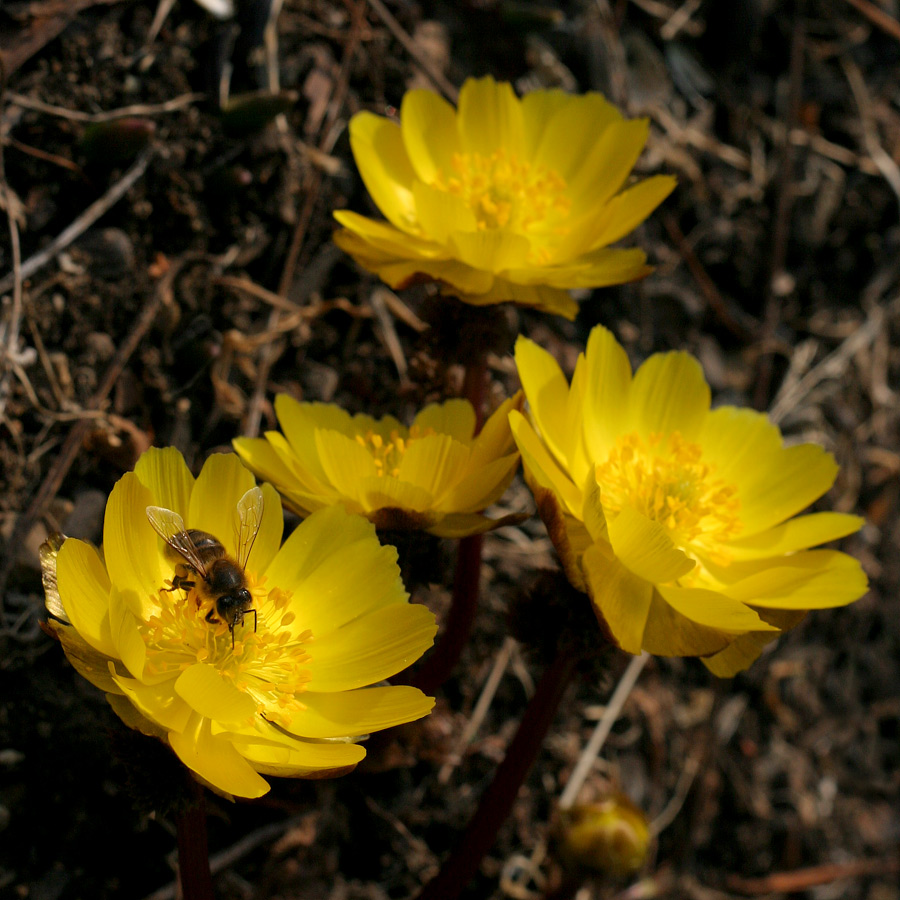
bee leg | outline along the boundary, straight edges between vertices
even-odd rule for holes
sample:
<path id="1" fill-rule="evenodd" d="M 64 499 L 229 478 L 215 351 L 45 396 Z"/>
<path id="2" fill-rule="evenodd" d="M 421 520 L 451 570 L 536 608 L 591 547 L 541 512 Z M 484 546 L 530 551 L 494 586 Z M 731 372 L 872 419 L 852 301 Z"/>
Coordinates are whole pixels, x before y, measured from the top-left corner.
<path id="1" fill-rule="evenodd" d="M 215 607 L 209 610 L 209 611 L 205 617 L 205 620 L 210 623 L 217 623 L 221 620 L 217 616 Z"/>
<path id="2" fill-rule="evenodd" d="M 195 587 L 195 582 L 184 578 L 176 574 L 170 582 L 171 587 L 164 589 L 169 592 L 173 592 L 180 589 L 187 591 Z"/>
<path id="3" fill-rule="evenodd" d="M 257 624 L 258 622 L 257 611 L 252 608 L 246 611 L 248 612 L 252 612 L 254 616 L 254 634 L 257 630 Z"/>

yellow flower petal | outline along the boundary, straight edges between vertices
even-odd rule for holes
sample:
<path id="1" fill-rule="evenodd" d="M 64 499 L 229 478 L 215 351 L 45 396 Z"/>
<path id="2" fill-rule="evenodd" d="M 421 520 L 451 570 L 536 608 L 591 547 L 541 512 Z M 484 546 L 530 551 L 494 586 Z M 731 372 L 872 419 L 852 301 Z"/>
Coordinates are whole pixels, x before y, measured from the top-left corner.
<path id="1" fill-rule="evenodd" d="M 417 180 L 414 186 L 413 191 L 416 213 L 423 234 L 427 234 L 431 240 L 439 244 L 445 244 L 449 239 L 450 235 L 456 232 L 469 232 L 477 229 L 477 221 L 473 212 L 464 199 L 447 191 L 437 189 Z"/>
<path id="2" fill-rule="evenodd" d="M 252 717 L 256 712 L 256 704 L 251 697 L 223 678 L 222 673 L 212 665 L 198 663 L 184 670 L 174 683 L 174 690 L 196 713 L 221 723 L 238 722 Z"/>
<path id="3" fill-rule="evenodd" d="M 509 413 L 510 426 L 515 440 L 521 454 L 523 465 L 528 475 L 543 487 L 551 490 L 559 496 L 567 512 L 577 517 L 580 513 L 582 500 L 580 492 L 568 476 L 557 464 L 526 419 L 517 410 Z"/>
<path id="4" fill-rule="evenodd" d="M 189 528 L 208 532 L 217 538 L 232 556 L 238 556 L 237 538 L 240 526 L 238 502 L 248 490 L 256 486 L 255 480 L 249 470 L 241 464 L 237 456 L 233 454 L 213 454 L 205 462 L 191 494 L 187 524 Z"/>
<path id="5" fill-rule="evenodd" d="M 107 701 L 121 721 L 128 727 L 148 736 L 166 740 L 166 729 L 142 715 L 124 695 L 112 693 L 107 693 L 106 697 Z"/>
<path id="6" fill-rule="evenodd" d="M 719 653 L 701 660 L 714 675 L 721 678 L 730 678 L 751 665 L 759 656 L 763 650 L 779 632 L 751 632 L 740 636 Z M 807 616 L 805 612 L 789 611 L 785 612 L 766 610 L 765 614 L 777 628 L 786 631 L 796 626 Z"/>
<path id="7" fill-rule="evenodd" d="M 96 649 L 83 638 L 74 627 L 49 618 L 44 627 L 52 632 L 59 640 L 67 658 L 78 674 L 105 692 L 118 692 L 109 670 L 109 664 L 116 661 L 106 654 Z"/>
<path id="8" fill-rule="evenodd" d="M 340 210 L 333 213 L 334 217 L 345 229 L 334 236 L 336 243 L 352 255 L 360 254 L 387 261 L 398 258 L 418 258 L 439 260 L 447 257 L 447 252 L 440 244 L 428 239 L 409 234 L 386 222 L 373 220 L 348 210 Z"/>
<path id="9" fill-rule="evenodd" d="M 456 256 L 465 264 L 475 269 L 497 274 L 506 270 L 520 267 L 527 259 L 530 248 L 529 241 L 522 235 L 496 229 L 468 232 L 457 231 L 451 234 L 448 240 Z"/>
<path id="10" fill-rule="evenodd" d="M 140 482 L 147 487 L 153 498 L 153 505 L 160 506 L 174 511 L 183 517 L 187 516 L 190 496 L 194 483 L 194 479 L 181 454 L 173 447 L 166 448 L 151 448 L 140 457 L 134 468 L 134 472 Z"/>
<path id="11" fill-rule="evenodd" d="M 736 561 L 780 556 L 842 538 L 859 530 L 865 522 L 861 517 L 840 513 L 822 512 L 794 518 L 780 525 L 750 537 L 729 542 L 728 551 Z"/>
<path id="12" fill-rule="evenodd" d="M 452 399 L 442 403 L 435 403 L 427 405 L 414 417 L 414 425 L 423 430 L 431 429 L 440 434 L 444 434 L 463 444 L 468 444 L 472 441 L 475 425 L 475 413 L 471 403 L 464 399 Z"/>
<path id="13" fill-rule="evenodd" d="M 632 377 L 630 364 L 626 353 L 607 329 L 599 326 L 592 329 L 588 342 L 586 355 L 587 367 L 584 400 L 584 434 L 589 452 L 595 461 L 605 460 L 617 437 L 625 431 Z"/>
<path id="14" fill-rule="evenodd" d="M 267 734 L 280 737 L 278 741 L 253 740 L 251 735 L 233 734 L 222 735 L 231 740 L 242 756 L 250 762 L 255 770 L 264 774 L 286 777 L 312 777 L 316 778 L 331 777 L 348 773 L 365 757 L 365 748 L 354 743 L 332 742 L 325 743 L 305 742 L 277 732 L 269 727 Z"/>
<path id="15" fill-rule="evenodd" d="M 268 792 L 269 785 L 236 750 L 230 741 L 221 737 L 211 735 L 210 720 L 194 713 L 183 733 L 169 732 L 169 743 L 183 763 L 211 785 L 234 796 L 256 798 Z"/>
<path id="16" fill-rule="evenodd" d="M 461 149 L 465 152 L 490 156 L 496 149 L 508 147 L 516 148 L 522 146 L 524 135 L 521 106 L 509 83 L 496 83 L 492 77 L 488 76 L 480 79 L 467 79 L 460 92 L 457 119 Z"/>
<path id="17" fill-rule="evenodd" d="M 521 268 L 513 268 L 504 273 L 504 278 L 519 286 L 542 286 L 545 290 L 551 287 L 568 289 L 601 287 L 619 284 L 643 278 L 653 270 L 646 263 L 646 256 L 643 250 L 637 249 L 602 248 L 572 259 L 557 260 L 543 268 L 532 264 Z M 517 298 L 521 306 L 525 304 Z"/>
<path id="18" fill-rule="evenodd" d="M 405 603 L 407 598 L 396 563 L 396 552 L 393 547 L 380 545 L 371 533 L 357 542 L 344 542 L 341 551 L 321 562 L 314 571 L 304 577 L 294 590 L 292 608 L 296 614 L 296 626 L 298 630 L 311 629 L 315 642 L 359 617 L 386 606 Z M 360 590 L 360 585 L 365 585 L 364 595 Z"/>
<path id="19" fill-rule="evenodd" d="M 459 260 L 419 259 L 378 267 L 377 272 L 384 281 L 396 289 L 400 289 L 422 281 L 435 281 L 441 283 L 443 293 L 452 293 L 469 302 L 476 303 L 469 299 L 471 295 L 480 295 L 491 290 L 496 280 L 491 272 L 478 270 Z"/>
<path id="20" fill-rule="evenodd" d="M 622 186 L 644 148 L 649 130 L 649 122 L 645 118 L 613 122 L 607 127 L 584 160 L 577 173 L 571 177 L 569 187 L 572 196 L 586 206 L 598 206 L 607 202 Z"/>
<path id="21" fill-rule="evenodd" d="M 232 446 L 244 465 L 259 478 L 278 485 L 289 485 L 296 479 L 295 470 L 289 466 L 283 457 L 274 447 L 274 442 L 268 438 L 272 435 L 276 435 L 276 440 L 283 437 L 276 432 L 268 432 L 266 438 L 253 438 L 239 437 L 232 440 Z"/>
<path id="22" fill-rule="evenodd" d="M 162 542 L 150 525 L 146 512 L 147 506 L 155 505 L 155 499 L 134 473 L 126 473 L 114 487 L 107 503 L 104 521 L 104 557 L 110 581 L 125 595 L 132 609 L 143 609 L 145 617 L 158 609 L 158 592 L 167 576 L 162 569 Z"/>
<path id="23" fill-rule="evenodd" d="M 868 581 L 858 561 L 841 552 L 826 550 L 808 550 L 786 557 L 779 565 L 772 565 L 735 584 L 728 585 L 725 591 L 731 597 L 754 607 L 785 610 L 804 610 L 829 608 L 847 605 L 862 596 L 868 590 Z"/>
<path id="24" fill-rule="evenodd" d="M 638 370 L 634 377 L 629 398 L 629 419 L 627 430 L 634 430 L 645 437 L 657 434 L 667 435 L 677 431 L 688 441 L 695 441 L 710 408 L 711 396 L 699 362 L 687 353 L 671 352 L 652 355 Z"/>
<path id="25" fill-rule="evenodd" d="M 693 622 L 732 634 L 741 634 L 751 631 L 779 631 L 776 627 L 768 624 L 760 618 L 756 612 L 741 602 L 718 592 L 702 589 L 685 588 L 659 585 L 657 589 L 662 598 L 678 613 Z"/>
<path id="26" fill-rule="evenodd" d="M 405 510 L 421 513 L 429 513 L 434 505 L 436 499 L 427 489 L 390 476 L 370 476 L 359 479 L 357 487 L 363 512 L 369 517 L 383 508 Z"/>
<path id="27" fill-rule="evenodd" d="M 591 93 L 581 96 L 566 95 L 556 91 L 530 93 L 522 101 L 526 132 L 535 148 L 532 157 L 534 162 L 556 172 L 568 183 L 578 176 L 595 147 L 611 125 L 622 120 L 621 113 L 598 93 Z M 578 198 L 570 193 L 574 201 Z"/>
<path id="28" fill-rule="evenodd" d="M 566 290 L 541 284 L 527 284 L 517 283 L 505 278 L 491 279 L 489 283 L 483 287 L 473 285 L 459 286 L 460 298 L 471 305 L 480 306 L 508 302 L 512 302 L 519 306 L 538 309 L 546 312 L 560 315 L 570 320 L 574 320 L 579 307 Z M 525 273 L 536 279 L 540 276 L 535 270 Z M 455 285 L 452 280 L 447 278 L 448 284 Z"/>
<path id="29" fill-rule="evenodd" d="M 832 455 L 817 445 L 805 444 L 785 448 L 773 456 L 769 465 L 761 460 L 740 475 L 734 474 L 739 487 L 741 504 L 742 537 L 748 537 L 780 523 L 804 509 L 831 488 L 837 474 L 838 467 Z"/>
<path id="30" fill-rule="evenodd" d="M 715 675 L 720 678 L 730 678 L 749 667 L 760 655 L 763 649 L 777 637 L 777 633 L 763 632 L 756 632 L 743 635 L 737 638 L 721 651 L 702 659 L 703 664 Z"/>
<path id="31" fill-rule="evenodd" d="M 314 434 L 317 451 L 326 478 L 342 496 L 359 501 L 360 497 L 359 483 L 363 479 L 377 475 L 372 456 L 367 449 L 348 436 L 339 432 L 316 429 Z"/>
<path id="32" fill-rule="evenodd" d="M 682 615 L 655 592 L 647 619 L 642 640 L 642 648 L 652 654 L 664 656 L 706 656 L 721 651 L 733 640 L 734 636 L 715 628 L 694 622 Z"/>
<path id="33" fill-rule="evenodd" d="M 118 677 L 114 679 L 117 687 L 143 718 L 154 723 L 164 731 L 182 732 L 186 729 L 193 714 L 191 708 L 173 690 L 173 683 L 172 679 L 156 684 L 146 684 L 131 678 Z"/>
<path id="34" fill-rule="evenodd" d="M 567 422 L 569 386 L 560 366 L 550 354 L 534 342 L 520 335 L 515 343 L 515 360 L 520 379 L 528 401 L 531 418 L 535 423 L 545 445 L 549 448 L 560 465 L 564 467 L 570 462 L 563 442 L 568 439 Z"/>
<path id="35" fill-rule="evenodd" d="M 613 518 L 606 518 L 610 542 L 616 556 L 632 573 L 653 584 L 663 584 L 674 581 L 691 571 L 696 564 L 686 554 L 675 546 L 663 527 L 630 507 L 626 507 Z"/>
<path id="36" fill-rule="evenodd" d="M 704 460 L 713 463 L 722 478 L 730 482 L 774 465 L 774 459 L 782 449 L 782 439 L 777 427 L 771 423 L 766 415 L 751 409 L 723 406 L 711 411 L 705 419 L 698 440 L 703 448 Z"/>
<path id="37" fill-rule="evenodd" d="M 388 678 L 410 665 L 432 644 L 437 628 L 433 614 L 423 606 L 395 603 L 372 612 L 316 639 L 311 651 L 312 659 L 310 666 L 312 677 L 308 685 L 310 691 L 330 692 L 351 690 Z"/>
<path id="38" fill-rule="evenodd" d="M 57 577 L 59 592 L 69 619 L 78 635 L 97 651 L 110 657 L 116 656 L 109 625 L 109 601 L 110 583 L 105 566 L 97 550 L 85 542 L 70 538 L 62 544 L 57 559 Z"/>
<path id="39" fill-rule="evenodd" d="M 284 544 L 266 572 L 268 583 L 294 593 L 292 608 L 296 614 L 295 626 L 298 631 L 311 630 L 314 638 L 339 628 L 355 618 L 386 605 L 404 602 L 407 596 L 400 580 L 396 550 L 379 544 L 372 524 L 360 516 L 347 514 L 341 507 L 331 507 L 314 513 L 296 528 Z"/>
<path id="40" fill-rule="evenodd" d="M 462 513 L 478 512 L 497 502 L 507 489 L 519 466 L 519 454 L 512 454 L 478 467 L 460 479 L 453 487 L 436 497 L 435 510 Z"/>
<path id="41" fill-rule="evenodd" d="M 509 425 L 509 413 L 514 409 L 521 410 L 524 400 L 524 393 L 519 391 L 499 406 L 488 418 L 479 433 L 475 438 L 471 448 L 470 467 L 474 469 L 488 464 L 492 461 L 515 451 L 515 445 Z"/>
<path id="42" fill-rule="evenodd" d="M 416 226 L 415 209 L 412 188 L 416 176 L 406 152 L 400 127 L 387 119 L 364 111 L 353 116 L 349 127 L 351 147 L 367 190 L 379 208 L 392 224 L 405 231 L 414 231 Z"/>
<path id="43" fill-rule="evenodd" d="M 601 247 L 614 243 L 631 232 L 639 225 L 646 220 L 656 207 L 660 205 L 674 189 L 677 183 L 673 176 L 659 175 L 644 180 L 620 193 L 604 206 L 602 220 L 595 225 L 586 222 L 584 226 L 585 236 L 589 236 L 585 251 Z"/>
<path id="44" fill-rule="evenodd" d="M 452 538 L 458 538 L 486 533 L 508 525 L 516 525 L 530 517 L 526 514 L 514 513 L 494 519 L 476 513 L 448 513 L 440 518 L 437 522 L 425 529 L 429 533 L 439 537 Z"/>
<path id="45" fill-rule="evenodd" d="M 281 501 L 277 491 L 270 484 L 264 484 L 261 488 L 264 499 L 263 515 L 261 523 L 246 563 L 247 570 L 254 573 L 264 572 L 267 568 L 281 545 L 284 527 L 284 519 Z"/>
<path id="46" fill-rule="evenodd" d="M 141 678 L 145 669 L 147 650 L 139 630 L 140 617 L 132 611 L 134 596 L 132 591 L 120 591 L 114 586 L 109 593 L 109 623 L 111 638 L 115 648 L 115 655 L 135 678 Z"/>
<path id="47" fill-rule="evenodd" d="M 302 403 L 286 394 L 278 394 L 275 399 L 274 406 L 279 423 L 290 448 L 290 457 L 295 464 L 294 469 L 295 474 L 309 473 L 303 484 L 307 487 L 327 484 L 327 476 L 321 462 L 315 439 L 315 429 L 330 430 L 347 433 L 352 430 L 351 418 L 347 412 L 333 404 L 315 403 Z M 285 449 L 276 444 L 276 449 L 283 453 Z"/>
<path id="48" fill-rule="evenodd" d="M 641 653 L 643 637 L 653 593 L 653 586 L 630 571 L 612 555 L 604 551 L 601 544 L 593 544 L 583 553 L 582 564 L 587 585 L 601 625 L 615 643 L 626 652 L 637 654 Z"/>
<path id="49" fill-rule="evenodd" d="M 601 542 L 605 544 L 610 544 L 609 530 L 606 515 L 603 508 L 600 487 L 591 473 L 585 480 L 585 485 L 582 490 L 584 499 L 581 518 L 593 542 Z"/>
<path id="50" fill-rule="evenodd" d="M 426 696 L 416 688 L 404 686 L 366 688 L 336 693 L 324 693 L 306 692 L 303 697 L 304 709 L 296 713 L 285 727 L 287 731 L 300 736 L 314 738 L 332 738 L 350 735 L 363 735 L 421 718 L 429 713 L 434 705 L 434 699 Z"/>
<path id="51" fill-rule="evenodd" d="M 468 447 L 446 434 L 437 433 L 411 440 L 408 444 L 400 462 L 397 476 L 400 481 L 408 483 L 426 491 L 433 497 L 439 496 L 444 486 L 458 482 L 466 468 L 470 456 Z"/>
<path id="52" fill-rule="evenodd" d="M 439 173 L 450 173 L 452 169 L 452 157 L 460 149 L 455 110 L 449 103 L 433 91 L 423 90 L 411 90 L 404 95 L 400 111 L 401 129 L 406 151 L 419 179 L 430 185 Z"/>
<path id="53" fill-rule="evenodd" d="M 583 353 L 577 359 L 567 400 L 565 415 L 565 437 L 561 440 L 573 480 L 577 484 L 583 484 L 588 475 L 593 473 L 594 465 L 586 442 L 584 420 L 587 383 L 587 362 Z"/>

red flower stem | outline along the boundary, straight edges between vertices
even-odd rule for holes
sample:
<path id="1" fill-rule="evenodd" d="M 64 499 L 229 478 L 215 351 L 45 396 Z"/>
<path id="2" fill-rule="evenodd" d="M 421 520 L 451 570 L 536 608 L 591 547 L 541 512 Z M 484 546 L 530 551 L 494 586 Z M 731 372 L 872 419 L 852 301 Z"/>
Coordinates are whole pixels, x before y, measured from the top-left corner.
<path id="1" fill-rule="evenodd" d="M 456 900 L 476 873 L 484 856 L 494 843 L 499 830 L 511 811 L 518 792 L 535 760 L 579 661 L 578 653 L 569 646 L 563 646 L 543 673 L 533 696 L 492 782 L 485 792 L 459 844 L 443 864 L 438 874 L 423 889 L 417 900 Z"/>
<path id="2" fill-rule="evenodd" d="M 413 678 L 413 684 L 430 696 L 445 683 L 455 668 L 472 632 L 477 612 L 479 594 L 483 535 L 474 535 L 459 539 L 451 603 L 447 616 L 443 633 L 435 648 Z M 478 362 L 466 367 L 463 386 L 464 397 L 472 404 L 475 412 L 475 435 L 480 431 L 484 421 L 483 410 L 487 371 L 486 362 L 483 358 Z"/>
<path id="3" fill-rule="evenodd" d="M 202 787 L 192 778 L 188 777 L 192 797 L 190 805 L 176 816 L 177 829 L 178 867 L 182 900 L 215 900 L 209 861 L 205 800 Z"/>
<path id="4" fill-rule="evenodd" d="M 431 695 L 446 682 L 456 666 L 473 630 L 478 604 L 482 548 L 482 534 L 459 539 L 452 597 L 443 632 L 433 651 L 413 677 L 413 684 L 426 694 Z"/>

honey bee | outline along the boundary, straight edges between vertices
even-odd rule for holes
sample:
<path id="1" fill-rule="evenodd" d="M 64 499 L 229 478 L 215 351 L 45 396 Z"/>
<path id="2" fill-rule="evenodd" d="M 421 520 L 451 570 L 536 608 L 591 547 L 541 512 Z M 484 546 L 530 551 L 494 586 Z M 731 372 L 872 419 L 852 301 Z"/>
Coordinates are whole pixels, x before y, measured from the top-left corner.
<path id="1" fill-rule="evenodd" d="M 227 624 L 234 644 L 234 628 L 242 624 L 247 613 L 254 613 L 254 633 L 257 627 L 257 611 L 252 607 L 253 599 L 247 585 L 245 569 L 252 548 L 261 525 L 265 498 L 260 487 L 254 487 L 243 495 L 237 505 L 240 524 L 237 536 L 237 559 L 232 558 L 218 539 L 211 534 L 197 529 L 186 529 L 183 519 L 178 513 L 163 507 L 149 506 L 146 510 L 150 524 L 167 545 L 165 557 L 177 566 L 168 591 L 196 588 L 200 601 L 212 604 L 205 620 L 211 623 L 223 621 Z"/>

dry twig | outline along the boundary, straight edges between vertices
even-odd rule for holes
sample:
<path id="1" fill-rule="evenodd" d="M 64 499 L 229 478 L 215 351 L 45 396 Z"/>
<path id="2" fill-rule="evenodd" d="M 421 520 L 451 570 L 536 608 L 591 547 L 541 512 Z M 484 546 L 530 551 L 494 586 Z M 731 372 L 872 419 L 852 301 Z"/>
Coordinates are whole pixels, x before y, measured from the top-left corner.
<path id="1" fill-rule="evenodd" d="M 788 139 L 782 143 L 777 186 L 777 196 L 772 234 L 770 263 L 765 308 L 759 342 L 762 349 L 759 358 L 753 406 L 758 409 L 766 408 L 773 370 L 773 357 L 769 349 L 773 342 L 781 316 L 781 304 L 783 296 L 780 286 L 786 263 L 791 213 L 793 206 L 793 177 L 794 159 L 793 146 Z M 789 82 L 785 134 L 790 134 L 798 120 L 802 89 L 806 38 L 803 0 L 797 0 L 793 24 L 789 69 Z"/>
<path id="2" fill-rule="evenodd" d="M 846 0 L 846 2 L 853 6 L 871 22 L 883 31 L 898 40 L 900 40 L 900 22 L 890 16 L 880 8 L 867 0 Z"/>
<path id="3" fill-rule="evenodd" d="M 8 321 L 0 331 L 4 344 L 0 349 L 0 419 L 4 417 L 8 390 L 8 381 L 11 368 L 17 363 L 19 334 L 23 304 L 22 291 L 23 278 L 21 260 L 21 250 L 16 212 L 18 201 L 14 196 L 6 179 L 3 146 L 0 140 L 0 202 L 6 210 L 10 237 L 13 270 L 11 274 L 13 293 L 13 300 Z"/>
<path id="4" fill-rule="evenodd" d="M 333 92 L 327 120 L 322 128 L 318 150 L 326 154 L 334 137 L 334 126 L 343 107 L 348 88 L 352 61 L 360 45 L 365 8 L 365 0 L 359 0 L 355 6 L 350 37 L 346 45 L 336 87 Z M 323 181 L 323 174 L 320 168 L 312 168 L 308 173 L 303 186 L 305 200 L 296 225 L 278 286 L 278 295 L 286 297 L 293 283 L 301 249 L 319 197 Z M 258 434 L 262 415 L 262 409 L 266 386 L 271 369 L 277 359 L 273 346 L 262 348 L 254 389 L 248 404 L 242 427 L 242 434 L 253 437 Z M 281 311 L 274 308 L 270 314 L 267 330 L 272 331 L 278 328 Z"/>
<path id="5" fill-rule="evenodd" d="M 841 879 L 856 878 L 868 875 L 886 875 L 900 871 L 900 858 L 894 857 L 885 859 L 862 859 L 839 863 L 826 864 L 788 872 L 773 873 L 763 877 L 749 879 L 734 875 L 728 877 L 728 884 L 731 889 L 749 895 L 758 895 L 780 893 L 795 893 L 809 890 L 815 887 L 830 884 Z"/>
<path id="6" fill-rule="evenodd" d="M 22 280 L 27 279 L 51 261 L 63 250 L 72 243 L 123 197 L 134 184 L 141 178 L 154 154 L 153 149 L 146 150 L 108 191 L 92 204 L 65 229 L 45 248 L 32 256 L 21 265 L 20 276 Z M 9 290 L 15 284 L 15 274 L 11 273 L 0 280 L 0 293 Z"/>
<path id="7" fill-rule="evenodd" d="M 55 496 L 77 455 L 93 418 L 103 406 L 129 360 L 153 322 L 163 303 L 168 301 L 173 280 L 188 260 L 186 256 L 172 265 L 158 283 L 152 295 L 148 298 L 129 335 L 119 346 L 98 387 L 85 408 L 85 415 L 72 427 L 39 489 L 25 511 L 19 515 L 6 546 L 7 550 L 0 572 L 0 621 L 3 617 L 2 599 L 8 579 L 16 560 L 16 554 L 9 549 L 20 546 L 36 520 Z"/>
<path id="8" fill-rule="evenodd" d="M 433 65 L 403 28 L 381 0 L 366 0 L 410 56 L 423 72 L 445 96 L 449 100 L 455 104 L 458 99 L 458 89 L 437 69 Z"/>
<path id="9" fill-rule="evenodd" d="M 863 142 L 867 152 L 894 193 L 900 205 L 900 167 L 882 146 L 878 138 L 868 91 L 860 69 L 849 57 L 845 56 L 840 60 L 860 113 L 860 121 L 863 131 Z"/>
<path id="10" fill-rule="evenodd" d="M 94 123 L 111 121 L 121 118 L 138 116 L 149 117 L 179 110 L 203 99 L 205 95 L 201 93 L 188 93 L 158 104 L 136 104 L 112 110 L 94 113 L 89 113 L 48 104 L 42 101 L 16 93 L 10 92 L 7 96 L 11 105 L 64 118 L 73 121 L 88 123 Z"/>
<path id="11" fill-rule="evenodd" d="M 448 782 L 453 771 L 460 762 L 465 749 L 478 731 L 492 703 L 516 645 L 516 641 L 512 637 L 507 637 L 496 657 L 471 716 L 463 731 L 438 774 L 438 782 L 443 785 Z"/>

